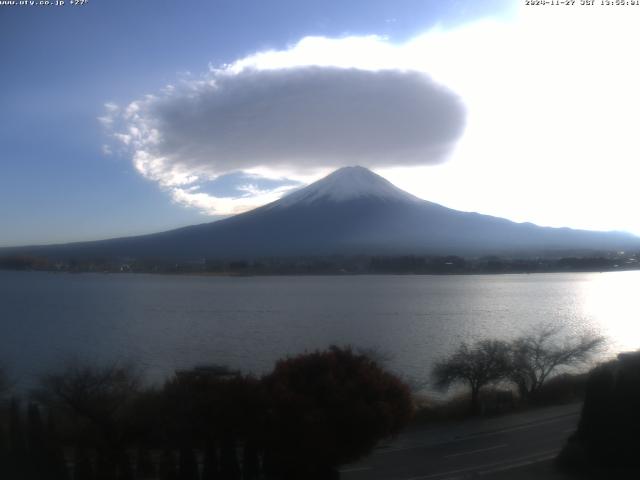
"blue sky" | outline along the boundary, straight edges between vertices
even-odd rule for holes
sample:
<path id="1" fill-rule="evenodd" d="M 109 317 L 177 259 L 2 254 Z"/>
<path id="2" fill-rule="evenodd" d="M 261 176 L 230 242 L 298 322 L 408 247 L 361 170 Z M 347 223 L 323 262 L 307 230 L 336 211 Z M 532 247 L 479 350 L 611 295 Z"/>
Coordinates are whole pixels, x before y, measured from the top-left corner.
<path id="1" fill-rule="evenodd" d="M 309 2 L 293 1 L 232 1 L 90 0 L 85 6 L 0 6 L 0 246 L 95 239 L 150 232 L 207 221 L 275 199 L 290 188 L 310 182 L 341 164 L 363 163 L 414 194 L 456 208 L 548 225 L 640 231 L 640 226 L 629 206 L 637 205 L 633 184 L 636 149 L 632 127 L 640 100 L 629 60 L 637 40 L 634 23 L 640 10 L 527 10 L 517 1 L 366 0 Z M 222 107 L 254 119 L 256 105 L 289 115 L 294 124 L 278 123 L 279 133 L 295 129 L 299 138 L 307 138 L 297 110 L 286 110 L 287 90 L 307 88 L 349 96 L 349 88 L 374 81 L 389 100 L 405 106 L 396 113 L 420 126 L 440 126 L 410 109 L 412 97 L 442 106 L 438 119 L 449 116 L 452 128 L 400 152 L 400 137 L 380 135 L 379 128 L 342 109 L 345 132 L 389 139 L 387 145 L 376 145 L 384 161 L 361 145 L 337 144 L 332 152 L 317 152 L 306 144 L 291 152 L 286 134 L 273 147 L 272 156 L 292 155 L 286 163 L 259 157 L 271 148 L 254 128 L 272 124 L 271 118 L 253 124 L 253 131 L 237 118 L 239 144 L 226 138 L 229 126 L 216 130 Z M 322 104 L 302 103 L 323 120 Z M 420 86 L 411 71 L 429 78 Z"/>

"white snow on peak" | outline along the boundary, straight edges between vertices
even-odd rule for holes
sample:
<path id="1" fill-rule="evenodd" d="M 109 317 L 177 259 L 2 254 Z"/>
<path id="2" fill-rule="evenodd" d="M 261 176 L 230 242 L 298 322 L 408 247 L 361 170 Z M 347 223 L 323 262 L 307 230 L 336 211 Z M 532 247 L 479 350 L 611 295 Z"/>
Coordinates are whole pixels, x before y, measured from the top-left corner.
<path id="1" fill-rule="evenodd" d="M 292 193 L 275 202 L 273 206 L 287 207 L 296 204 L 310 204 L 320 200 L 338 202 L 359 198 L 374 198 L 388 201 L 421 202 L 424 201 L 400 189 L 382 177 L 361 166 L 352 166 L 338 169 L 327 176 L 298 191 Z"/>

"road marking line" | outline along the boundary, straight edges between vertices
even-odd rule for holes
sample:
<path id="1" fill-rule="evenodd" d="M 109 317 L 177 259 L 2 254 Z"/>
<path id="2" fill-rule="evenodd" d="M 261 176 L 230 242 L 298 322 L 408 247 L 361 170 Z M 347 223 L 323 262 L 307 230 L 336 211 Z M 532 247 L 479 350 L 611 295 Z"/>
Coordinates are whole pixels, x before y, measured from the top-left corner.
<path id="1" fill-rule="evenodd" d="M 548 419 L 533 423 L 527 423 L 519 426 L 507 427 L 493 431 L 485 432 L 472 433 L 455 438 L 448 439 L 443 441 L 420 443 L 404 447 L 386 448 L 382 450 L 378 450 L 374 451 L 373 455 L 382 455 L 402 451 L 424 448 L 428 448 L 436 446 L 454 443 L 468 440 L 497 435 L 514 431 L 524 430 L 562 421 L 567 419 L 567 417 L 580 415 L 576 413 L 574 414 L 568 414 Z"/>
<path id="2" fill-rule="evenodd" d="M 371 470 L 371 467 L 363 466 L 365 467 L 356 467 L 343 469 L 339 469 L 339 470 L 341 473 L 352 472 L 360 471 Z"/>
<path id="3" fill-rule="evenodd" d="M 506 447 L 508 445 L 506 444 L 499 444 L 501 445 L 497 445 L 480 449 L 452 454 L 446 455 L 445 454 L 444 458 L 453 458 L 477 453 L 484 452 L 497 449 Z"/>
<path id="4" fill-rule="evenodd" d="M 556 457 L 556 454 L 549 455 L 533 459 L 533 460 L 519 462 L 519 463 L 512 464 L 501 467 L 496 467 L 491 469 L 480 471 L 480 475 L 484 475 L 488 474 L 495 473 L 533 464 L 545 461 L 550 460 Z"/>
<path id="5" fill-rule="evenodd" d="M 509 469 L 513 465 L 518 466 L 522 465 L 522 462 L 536 463 L 540 461 L 544 461 L 557 455 L 557 450 L 550 450 L 548 451 L 540 452 L 536 454 L 523 457 L 519 457 L 511 460 L 511 462 L 494 462 L 461 469 L 426 475 L 425 476 L 411 477 L 404 480 L 424 480 L 441 477 L 454 476 L 457 474 L 477 471 L 479 472 L 485 469 L 498 468 Z"/>

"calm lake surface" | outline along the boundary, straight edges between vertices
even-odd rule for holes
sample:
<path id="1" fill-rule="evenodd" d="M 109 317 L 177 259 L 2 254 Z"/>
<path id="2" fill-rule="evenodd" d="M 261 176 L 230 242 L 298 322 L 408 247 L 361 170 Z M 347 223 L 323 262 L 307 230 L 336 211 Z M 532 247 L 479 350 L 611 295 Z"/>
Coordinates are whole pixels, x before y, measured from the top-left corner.
<path id="1" fill-rule="evenodd" d="M 562 325 L 568 337 L 584 330 L 608 336 L 609 342 L 602 359 L 622 350 L 640 349 L 640 272 L 454 276 L 327 276 L 305 277 L 236 277 L 172 276 L 132 274 L 79 274 L 0 271 L 0 360 L 20 384 L 29 384 L 36 374 L 58 367 L 68 358 L 91 359 L 99 362 L 136 361 L 152 379 L 159 380 L 174 370 L 203 363 L 220 363 L 256 373 L 268 372 L 279 357 L 336 344 L 378 349 L 391 355 L 390 368 L 411 378 L 426 379 L 433 360 L 452 351 L 461 341 L 490 337 L 507 339 L 543 324 Z"/>

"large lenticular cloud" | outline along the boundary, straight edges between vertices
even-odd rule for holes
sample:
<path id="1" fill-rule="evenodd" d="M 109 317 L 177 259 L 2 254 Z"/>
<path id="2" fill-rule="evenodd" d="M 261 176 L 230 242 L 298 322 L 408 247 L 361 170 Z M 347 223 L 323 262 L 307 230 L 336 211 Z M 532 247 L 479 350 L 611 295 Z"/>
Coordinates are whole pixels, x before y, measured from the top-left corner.
<path id="1" fill-rule="evenodd" d="M 167 89 L 161 94 L 148 96 L 116 112 L 112 105 L 103 122 L 113 126 L 115 113 L 120 115 L 120 127 L 115 136 L 130 148 L 135 167 L 143 175 L 171 191 L 174 200 L 197 207 L 209 213 L 228 213 L 230 199 L 217 198 L 219 206 L 225 201 L 227 205 L 222 211 L 213 204 L 216 198 L 198 191 L 201 183 L 232 172 L 261 169 L 292 174 L 357 164 L 373 168 L 380 167 L 436 164 L 444 160 L 463 130 L 465 111 L 458 97 L 420 72 L 397 70 L 367 70 L 321 66 L 298 67 L 262 70 L 253 68 L 214 70 L 206 78 Z M 243 208 L 253 206 L 244 196 Z"/>
<path id="2" fill-rule="evenodd" d="M 310 166 L 338 167 L 346 164 L 363 163 L 369 166 L 410 165 L 440 162 L 461 132 L 463 120 L 463 110 L 457 99 L 448 91 L 435 85 L 422 74 L 411 72 L 384 71 L 376 72 L 348 69 L 308 67 L 282 70 L 261 71 L 251 70 L 234 75 L 220 75 L 193 93 L 176 95 L 151 104 L 145 113 L 145 119 L 157 128 L 160 137 L 153 150 L 171 163 L 200 171 L 223 172 L 266 165 L 304 168 Z"/>

